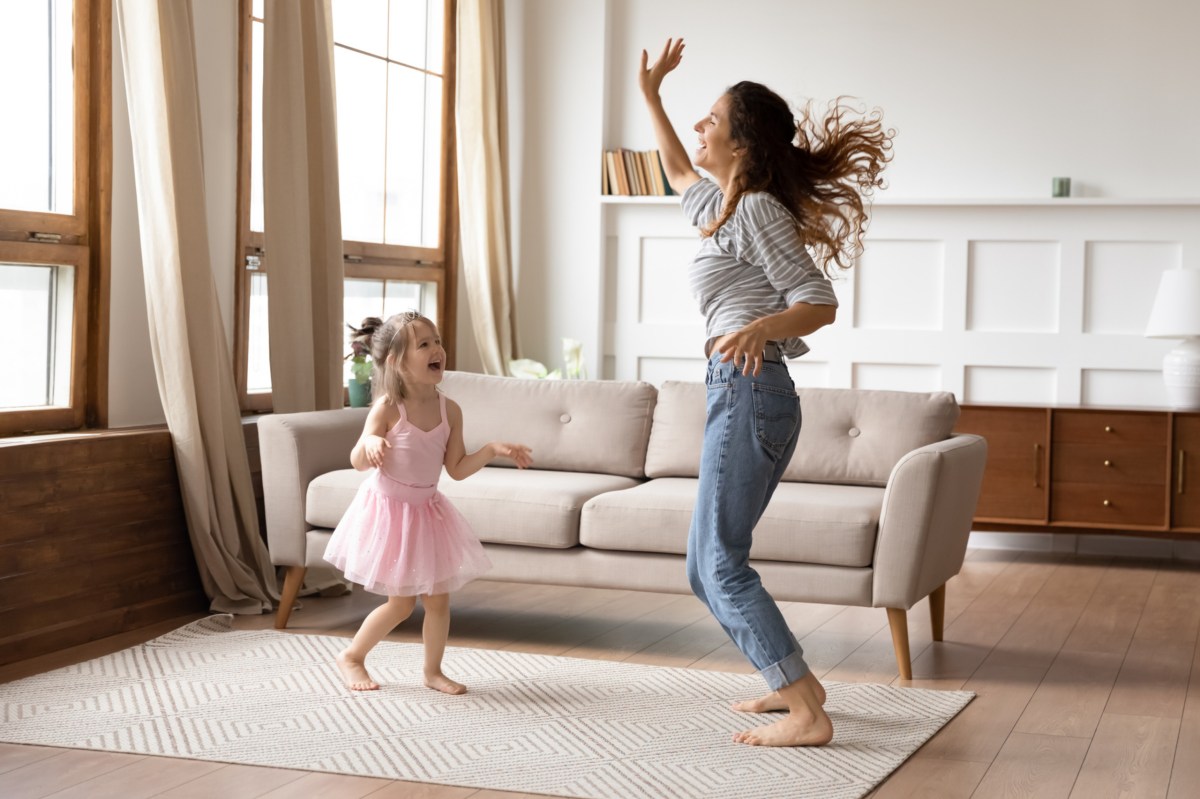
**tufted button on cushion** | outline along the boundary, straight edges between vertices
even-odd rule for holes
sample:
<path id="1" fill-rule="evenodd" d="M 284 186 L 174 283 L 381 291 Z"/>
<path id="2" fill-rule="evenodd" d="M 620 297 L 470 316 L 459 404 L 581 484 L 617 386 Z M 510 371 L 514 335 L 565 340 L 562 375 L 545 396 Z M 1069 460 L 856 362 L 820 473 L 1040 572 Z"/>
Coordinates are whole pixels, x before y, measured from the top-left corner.
<path id="1" fill-rule="evenodd" d="M 851 427 L 848 431 L 848 435 L 851 437 L 858 437 L 861 432 L 858 427 Z"/>
<path id="2" fill-rule="evenodd" d="M 570 414 L 564 413 L 560 416 L 560 421 L 564 424 L 568 423 L 572 420 Z"/>

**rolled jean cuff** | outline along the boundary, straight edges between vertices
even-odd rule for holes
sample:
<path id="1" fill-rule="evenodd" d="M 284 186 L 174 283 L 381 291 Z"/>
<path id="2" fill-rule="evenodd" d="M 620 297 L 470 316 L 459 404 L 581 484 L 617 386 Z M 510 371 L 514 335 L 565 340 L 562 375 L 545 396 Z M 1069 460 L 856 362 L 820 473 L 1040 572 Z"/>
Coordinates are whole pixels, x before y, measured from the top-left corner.
<path id="1" fill-rule="evenodd" d="M 771 690 L 779 690 L 805 677 L 810 671 L 801 653 L 798 649 L 783 659 L 760 670 L 759 672 Z"/>

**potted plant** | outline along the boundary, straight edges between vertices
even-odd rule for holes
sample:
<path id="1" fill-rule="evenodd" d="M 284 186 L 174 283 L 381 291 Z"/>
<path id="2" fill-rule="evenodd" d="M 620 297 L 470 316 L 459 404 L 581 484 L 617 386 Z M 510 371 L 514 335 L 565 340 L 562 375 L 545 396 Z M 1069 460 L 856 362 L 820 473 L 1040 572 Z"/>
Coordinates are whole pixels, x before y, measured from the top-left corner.
<path id="1" fill-rule="evenodd" d="M 370 352 L 370 344 L 374 331 L 383 323 L 379 318 L 369 317 L 364 319 L 359 329 L 347 324 L 351 332 L 349 338 L 351 350 L 345 357 L 350 363 L 352 377 L 347 382 L 350 407 L 365 407 L 371 403 L 371 377 L 373 369 Z"/>

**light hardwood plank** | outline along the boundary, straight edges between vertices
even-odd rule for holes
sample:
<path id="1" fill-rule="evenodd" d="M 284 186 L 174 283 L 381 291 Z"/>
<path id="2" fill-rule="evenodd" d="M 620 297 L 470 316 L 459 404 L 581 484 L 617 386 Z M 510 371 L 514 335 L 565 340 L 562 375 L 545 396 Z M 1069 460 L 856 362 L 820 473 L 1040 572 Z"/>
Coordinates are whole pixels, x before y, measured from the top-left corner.
<path id="1" fill-rule="evenodd" d="M 4 799 L 39 799 L 141 760 L 144 756 L 125 754 L 68 749 L 49 758 L 42 759 L 7 772 L 3 776 Z"/>
<path id="2" fill-rule="evenodd" d="M 1105 572 L 1104 564 L 1095 565 L 1070 563 L 1057 566 L 1017 620 L 1001 639 L 986 660 L 986 664 L 1048 669 L 1072 631 Z"/>
<path id="3" fill-rule="evenodd" d="M 255 799 L 286 784 L 300 779 L 310 773 L 305 771 L 230 764 L 158 794 L 163 799 L 231 799 Z"/>
<path id="4" fill-rule="evenodd" d="M 394 781 L 376 791 L 367 795 L 367 799 L 465 799 L 479 795 L 479 789 L 409 782 L 405 781 Z"/>
<path id="5" fill-rule="evenodd" d="M 660 640 L 629 656 L 628 661 L 646 664 L 679 667 L 688 666 L 705 657 L 728 642 L 728 637 L 712 616 L 706 614 L 701 619 L 673 632 Z"/>
<path id="6" fill-rule="evenodd" d="M 1179 720 L 1152 716 L 1132 716 L 1104 713 L 1070 796 L 1071 799 L 1108 799 L 1115 796 L 1124 799 L 1147 799 L 1166 796 L 1179 730 Z"/>
<path id="7" fill-rule="evenodd" d="M 805 660 L 812 671 L 819 675 L 824 675 L 843 662 L 851 655 L 858 650 L 869 640 L 869 636 L 858 634 L 825 632 L 821 630 L 805 636 L 800 642 Z M 893 672 L 896 668 L 895 657 L 893 653 L 892 660 Z"/>
<path id="8" fill-rule="evenodd" d="M 55 747 L 33 746 L 4 743 L 0 743 L 0 774 L 52 757 L 68 750 Z"/>
<path id="9" fill-rule="evenodd" d="M 574 648 L 616 629 L 634 620 L 639 620 L 651 613 L 680 599 L 680 595 L 627 592 L 612 601 L 596 606 L 588 613 L 566 618 L 552 614 L 544 624 L 530 631 L 529 635 L 493 648 L 539 654 L 562 655 Z"/>
<path id="10" fill-rule="evenodd" d="M 1183 567 L 1164 567 L 1157 574 L 1134 635 L 1134 642 L 1156 641 L 1195 642 L 1200 631 L 1200 593 L 1195 590 L 1194 572 L 1185 571 Z"/>
<path id="11" fill-rule="evenodd" d="M 693 596 L 679 596 L 672 602 L 665 604 L 638 618 L 609 630 L 566 651 L 565 656 L 603 660 L 626 660 L 638 652 L 662 640 L 677 630 L 682 625 L 689 625 L 709 615 L 707 608 Z"/>
<path id="12" fill-rule="evenodd" d="M 222 768 L 224 764 L 201 761 L 156 757 L 146 757 L 137 761 L 74 785 L 49 795 L 49 799 L 142 799 L 159 795 L 163 792 Z"/>
<path id="13" fill-rule="evenodd" d="M 1123 661 L 1122 655 L 1099 652 L 1074 652 L 1062 651 L 1041 682 L 1014 729 L 1017 733 L 1052 735 L 1091 738 L 1104 711 Z"/>
<path id="14" fill-rule="evenodd" d="M 1200 759 L 1197 755 L 1200 751 L 1200 642 L 1198 642 L 1194 652 L 1188 692 L 1183 712 L 1171 777 L 1168 799 L 1189 799 L 1200 795 Z"/>
<path id="15" fill-rule="evenodd" d="M 1004 666 L 982 666 L 962 687 L 977 694 L 970 704 L 935 735 L 914 757 L 923 758 L 991 763 L 1003 746 L 1041 679 L 1042 670 Z"/>
<path id="16" fill-rule="evenodd" d="M 304 776 L 286 783 L 260 796 L 264 799 L 311 799 L 316 796 L 325 799 L 359 799 L 385 787 L 392 781 L 378 778 L 322 773 L 306 773 Z"/>
<path id="17" fill-rule="evenodd" d="M 1069 795 L 1091 743 L 1089 738 L 1013 733 L 1007 740 L 971 798 L 978 799 L 1060 799 Z"/>
<path id="18" fill-rule="evenodd" d="M 1195 642 L 1157 641 L 1153 647 L 1140 646 L 1135 638 L 1125 659 L 1105 709 L 1106 714 L 1149 716 L 1159 716 L 1177 720 L 1181 718 L 1191 672 Z"/>
<path id="19" fill-rule="evenodd" d="M 1094 651 L 1124 655 L 1140 620 L 1142 611 L 1154 582 L 1159 567 L 1141 562 L 1115 562 L 1107 569 L 1083 613 L 1062 648 L 1068 651 Z"/>
<path id="20" fill-rule="evenodd" d="M 966 799 L 972 795 L 988 768 L 988 764 L 964 761 L 910 758 L 869 795 L 867 799 Z"/>

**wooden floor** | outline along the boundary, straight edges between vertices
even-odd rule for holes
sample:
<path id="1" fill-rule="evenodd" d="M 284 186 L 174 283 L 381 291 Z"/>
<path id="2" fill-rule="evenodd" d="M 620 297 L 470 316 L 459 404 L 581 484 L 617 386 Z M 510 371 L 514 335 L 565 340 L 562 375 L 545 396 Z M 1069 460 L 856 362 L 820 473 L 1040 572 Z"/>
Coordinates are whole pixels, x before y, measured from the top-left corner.
<path id="1" fill-rule="evenodd" d="M 870 795 L 871 799 L 954 797 L 1164 797 L 1182 799 L 1200 796 L 1200 565 L 974 549 L 947 593 L 945 643 L 930 644 L 928 611 L 923 602 L 910 613 L 914 681 L 898 682 L 885 611 L 785 602 L 784 610 L 816 673 L 824 679 L 973 690 L 979 697 Z M 698 601 L 689 596 L 479 582 L 455 595 L 452 645 L 729 671 L 751 671 Z M 0 794 L 7 799 L 38 797 L 306 798 L 511 799 L 521 794 L 165 758 L 0 744 Z M 359 593 L 335 599 L 309 599 L 292 617 L 292 632 L 350 635 L 378 598 Z M 130 646 L 192 620 L 181 620 L 0 669 L 0 681 L 15 679 Z M 395 641 L 419 641 L 419 613 L 390 636 Z M 237 619 L 242 628 L 270 627 L 269 616 Z"/>

